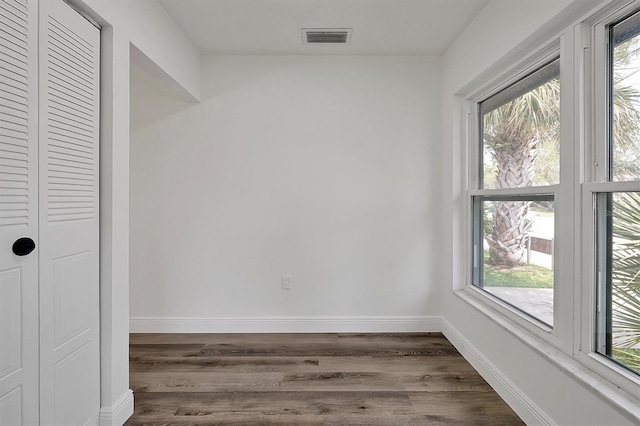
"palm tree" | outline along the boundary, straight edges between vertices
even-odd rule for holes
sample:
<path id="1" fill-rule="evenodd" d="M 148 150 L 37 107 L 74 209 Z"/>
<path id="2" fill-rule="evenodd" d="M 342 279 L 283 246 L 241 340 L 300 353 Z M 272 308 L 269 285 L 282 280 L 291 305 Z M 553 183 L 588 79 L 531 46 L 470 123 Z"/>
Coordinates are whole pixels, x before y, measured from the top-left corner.
<path id="1" fill-rule="evenodd" d="M 549 168 L 549 164 L 538 164 L 541 150 L 546 147 L 552 150 L 558 148 L 560 79 L 555 78 L 483 115 L 483 134 L 485 155 L 495 162 L 493 170 L 495 183 L 491 182 L 486 187 L 511 188 L 532 186 L 540 170 Z M 612 357 L 620 359 L 627 366 L 640 372 L 640 193 L 619 193 L 612 195 L 613 227 L 610 251 L 611 269 L 611 331 L 613 338 Z M 637 37 L 615 46 L 612 99 L 613 175 L 614 180 L 639 179 L 640 173 L 640 94 L 637 87 L 629 84 L 629 77 L 639 71 L 630 58 L 640 55 L 640 44 Z M 485 232 L 490 254 L 489 263 L 510 267 L 523 264 L 531 221 L 529 217 L 530 201 L 496 201 L 492 216 L 488 221 Z M 557 183 L 552 180 L 543 184 Z"/>
<path id="2" fill-rule="evenodd" d="M 640 372 L 640 193 L 613 193 L 611 200 L 612 219 L 611 264 L 611 330 L 613 339 L 612 356 L 619 359 L 630 368 Z M 640 54 L 640 44 L 637 36 L 627 41 L 616 45 L 613 51 L 614 68 L 613 77 L 613 108 L 612 113 L 613 135 L 613 178 L 617 180 L 638 179 L 640 175 L 640 131 L 638 127 L 640 120 L 640 93 L 637 88 L 627 83 L 634 74 L 638 73 L 637 58 Z"/>
<path id="3" fill-rule="evenodd" d="M 483 117 L 485 147 L 495 162 L 495 179 L 497 188 L 511 188 L 531 186 L 536 169 L 538 157 L 543 144 L 549 144 L 557 148 L 560 110 L 560 85 L 559 78 L 555 78 L 487 113 Z M 498 201 L 495 205 L 492 217 L 491 232 L 486 236 L 489 247 L 489 262 L 496 265 L 517 266 L 524 262 L 528 235 L 531 224 L 529 217 L 530 201 Z"/>
<path id="4" fill-rule="evenodd" d="M 612 111 L 613 137 L 613 174 L 616 180 L 626 180 L 640 177 L 640 129 L 637 125 L 640 121 L 640 94 L 637 87 L 632 84 L 634 75 L 638 73 L 637 58 L 640 54 L 640 41 L 636 37 L 615 46 L 613 53 L 614 69 L 613 76 L 613 107 Z"/>
<path id="5" fill-rule="evenodd" d="M 612 227 L 611 268 L 611 287 L 612 301 L 611 314 L 614 357 L 623 355 L 619 350 L 628 350 L 624 353 L 626 365 L 640 372 L 640 234 L 640 193 L 617 193 L 612 195 L 613 216 Z M 634 348 L 638 350 L 627 351 Z"/>
<path id="6" fill-rule="evenodd" d="M 494 175 L 496 188 L 511 188 L 531 186 L 536 176 L 540 178 L 540 171 L 547 168 L 552 169 L 551 180 L 541 184 L 552 184 L 558 182 L 557 170 L 560 115 L 560 78 L 554 78 L 538 86 L 526 93 L 483 115 L 483 133 L 485 156 L 490 156 L 495 163 Z M 619 44 L 614 48 L 613 103 L 612 119 L 613 123 L 613 169 L 617 180 L 626 180 L 627 175 L 636 178 L 640 176 L 640 105 L 640 91 L 628 82 L 629 77 L 639 71 L 632 63 L 632 58 L 640 55 L 640 42 L 635 38 Z M 495 205 L 486 239 L 489 246 L 489 263 L 509 267 L 521 265 L 525 259 L 527 241 L 531 225 L 530 212 L 531 201 L 498 201 Z M 544 147 L 556 152 L 550 160 L 557 165 L 539 164 L 539 154 Z"/>

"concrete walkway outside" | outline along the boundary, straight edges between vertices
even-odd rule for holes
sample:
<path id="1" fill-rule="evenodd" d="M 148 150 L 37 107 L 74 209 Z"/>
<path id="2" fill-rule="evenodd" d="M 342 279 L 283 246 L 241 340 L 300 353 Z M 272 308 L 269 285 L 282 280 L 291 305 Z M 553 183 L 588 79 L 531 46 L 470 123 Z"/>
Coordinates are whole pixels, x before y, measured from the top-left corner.
<path id="1" fill-rule="evenodd" d="M 528 314 L 553 327 L 553 288 L 526 288 L 504 287 L 484 287 L 484 290 L 488 292 Z"/>

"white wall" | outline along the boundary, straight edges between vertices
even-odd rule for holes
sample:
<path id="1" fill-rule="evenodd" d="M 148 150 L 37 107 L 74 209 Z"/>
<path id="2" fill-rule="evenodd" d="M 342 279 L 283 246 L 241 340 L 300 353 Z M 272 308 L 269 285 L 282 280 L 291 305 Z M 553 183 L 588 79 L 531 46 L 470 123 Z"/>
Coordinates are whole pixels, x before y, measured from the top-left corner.
<path id="1" fill-rule="evenodd" d="M 589 2 L 551 1 L 491 1 L 453 45 L 444 57 L 443 112 L 443 216 L 452 219 L 444 222 L 445 243 L 443 265 L 443 332 L 486 378 L 489 382 L 528 424 L 591 425 L 619 425 L 634 424 L 634 420 L 600 394 L 609 392 L 613 398 L 625 402 L 627 407 L 637 406 L 637 401 L 621 393 L 617 397 L 615 388 L 557 350 L 501 317 L 497 313 L 453 291 L 463 286 L 466 280 L 464 203 L 466 163 L 464 142 L 461 136 L 461 109 L 456 94 L 473 80 L 492 72 L 500 72 L 503 65 L 518 52 L 525 52 L 536 45 L 536 41 L 550 37 L 553 33 L 548 31 L 569 14 Z"/>
<path id="2" fill-rule="evenodd" d="M 440 166 L 440 58 L 393 57 L 215 57 L 205 61 L 205 101 L 197 105 L 182 104 L 141 79 L 132 106 L 131 185 L 131 303 L 132 331 L 269 331 L 408 330 L 440 327 L 429 319 L 440 315 L 440 286 L 436 279 L 441 245 Z M 292 274 L 292 291 L 279 288 L 282 274 Z"/>
<path id="3" fill-rule="evenodd" d="M 117 32 L 117 36 L 134 47 L 135 57 L 141 53 L 147 57 L 144 63 L 139 64 L 173 91 L 180 94 L 186 99 L 195 100 L 200 98 L 202 90 L 201 60 L 200 55 L 174 21 L 156 0 L 70 0 L 108 29 L 114 28 Z M 142 58 L 136 58 L 139 62 Z"/>
<path id="4" fill-rule="evenodd" d="M 154 0 L 71 0 L 102 25 L 101 42 L 101 123 L 100 220 L 101 255 L 100 259 L 101 349 L 101 425 L 120 425 L 133 413 L 133 398 L 129 386 L 128 362 L 129 306 L 129 77 L 130 61 L 133 47 L 134 58 L 143 58 L 145 67 L 186 99 L 196 99 L 200 96 L 201 70 L 199 55 L 161 6 Z"/>
<path id="5" fill-rule="evenodd" d="M 193 259 L 181 253 L 181 270 L 171 274 L 173 293 L 163 293 L 167 281 L 146 282 L 152 296 L 167 306 L 189 292 L 212 297 L 197 305 L 197 314 L 209 317 L 212 305 L 225 315 L 272 315 L 264 306 L 284 308 L 285 315 L 387 316 L 405 327 L 426 316 L 444 314 L 447 335 L 456 342 L 469 344 L 463 349 L 468 357 L 480 354 L 483 358 L 474 364 L 484 372 L 505 374 L 552 419 L 560 423 L 626 423 L 617 411 L 562 369 L 451 292 L 465 268 L 459 264 L 460 242 L 461 155 L 455 137 L 453 94 L 531 34 L 564 7 L 568 2 L 492 2 L 446 55 L 442 80 L 435 59 L 311 58 L 302 61 L 292 58 L 229 58 L 206 67 L 207 93 L 201 94 L 199 56 L 155 0 L 77 0 L 103 24 L 103 101 L 101 231 L 102 407 L 101 424 L 121 424 L 132 410 L 128 380 L 129 224 L 129 69 L 132 44 L 151 61 L 145 68 L 161 80 L 173 82 L 186 98 L 208 99 L 201 105 L 184 104 L 167 95 L 146 103 L 147 113 L 134 134 L 132 206 L 138 205 L 139 178 L 139 139 L 151 146 L 144 161 L 165 158 L 171 153 L 194 162 L 184 171 L 199 188 L 177 186 L 163 201 L 152 190 L 147 199 L 172 213 L 161 217 L 191 233 L 168 232 L 177 245 L 207 230 L 230 246 L 213 254 L 232 264 L 215 263 L 213 257 L 202 257 L 209 267 L 192 270 Z M 138 232 L 132 235 L 132 315 L 165 315 L 160 311 L 137 311 L 145 303 L 137 293 L 140 273 L 137 259 L 151 256 L 137 251 Z M 336 86 L 337 106 L 351 123 L 348 127 L 336 113 L 325 127 L 311 122 L 311 113 L 319 110 L 311 98 L 327 103 Z M 331 136 L 354 126 L 375 141 L 373 148 L 349 131 L 347 143 L 328 146 L 343 156 L 333 157 L 323 150 L 328 138 L 321 139 L 312 130 Z M 236 226 L 205 228 L 184 223 L 202 218 L 203 210 L 215 207 L 218 221 Z M 165 183 L 171 178 L 164 169 L 147 169 L 146 179 Z M 157 229 L 147 225 L 146 218 L 132 217 L 133 230 L 157 234 Z M 278 289 L 281 273 L 292 273 L 294 288 L 288 294 Z M 262 309 L 253 311 L 240 304 L 228 305 L 221 295 L 230 295 Z M 331 312 L 306 311 L 310 298 L 319 299 Z M 161 248 L 151 247 L 151 253 L 172 254 L 161 233 L 155 237 Z M 182 120 L 194 126 L 187 139 L 175 124 Z M 296 213 L 313 211 L 315 223 L 304 223 Z M 176 200 L 197 204 L 198 209 L 178 210 Z M 193 197 L 193 193 L 212 194 L 211 187 L 225 199 Z M 305 276 L 310 264 L 322 274 L 310 280 Z M 256 197 L 250 200 L 229 188 L 247 189 Z M 153 259 L 153 268 L 168 268 L 160 255 Z M 301 135 L 313 143 L 309 151 L 300 149 Z M 215 179 L 206 185 L 200 179 L 206 168 Z M 366 276 L 365 262 L 382 276 Z M 343 178 L 322 172 L 330 164 Z M 274 204 L 298 195 L 300 203 Z M 398 178 L 387 181 L 381 177 L 391 169 Z M 251 139 L 219 138 L 226 135 L 258 136 Z M 509 399 L 522 415 L 524 403 Z M 192 141 L 195 152 L 170 146 L 185 146 Z M 308 65 L 325 63 L 322 74 Z M 310 75 L 289 72 L 292 68 L 308 70 Z M 356 247 L 362 238 L 372 243 L 366 247 Z M 228 154 L 223 159 L 198 153 Z M 279 226 L 256 225 L 268 219 Z M 439 139 L 441 105 L 443 138 Z M 257 98 L 251 94 L 270 94 L 271 98 Z M 170 315 L 192 316 L 183 310 Z M 227 281 L 208 279 L 212 273 Z M 364 115 L 347 106 L 360 106 Z M 385 234 L 383 224 L 396 232 Z M 198 240 L 203 247 L 215 242 Z M 214 121 L 209 111 L 220 113 Z M 308 246 L 303 241 L 323 243 Z M 213 148 L 203 141 L 215 141 Z M 398 271 L 410 271 L 404 278 Z M 161 220 L 148 216 L 150 223 Z"/>

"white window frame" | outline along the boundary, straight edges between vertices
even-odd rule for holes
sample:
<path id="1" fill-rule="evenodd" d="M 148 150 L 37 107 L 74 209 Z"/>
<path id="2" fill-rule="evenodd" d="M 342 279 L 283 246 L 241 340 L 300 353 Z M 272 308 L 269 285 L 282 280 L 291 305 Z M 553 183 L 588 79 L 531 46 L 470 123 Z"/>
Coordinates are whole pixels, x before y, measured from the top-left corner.
<path id="1" fill-rule="evenodd" d="M 640 10 L 640 0 L 605 2 L 585 15 L 571 18 L 563 29 L 541 41 L 537 50 L 508 55 L 513 65 L 497 76 L 489 77 L 483 74 L 459 94 L 462 104 L 461 137 L 465 142 L 462 152 L 467 167 L 465 171 L 466 191 L 463 203 L 465 214 L 464 260 L 465 272 L 465 286 L 453 284 L 456 293 L 530 344 L 538 338 L 601 377 L 593 380 L 565 360 L 547 354 L 609 400 L 632 412 L 639 402 L 640 376 L 595 351 L 596 273 L 595 194 L 603 192 L 640 191 L 640 182 L 606 182 L 607 149 L 606 140 L 607 131 L 606 88 L 607 48 L 606 26 Z M 472 198 L 479 195 L 536 194 L 553 192 L 556 236 L 554 243 L 554 297 L 554 324 L 551 328 L 486 292 L 472 286 L 473 226 Z M 554 186 L 491 190 L 479 189 L 480 153 L 478 103 L 528 75 L 555 56 L 559 56 L 561 85 L 560 184 Z M 629 396 L 612 395 L 611 388 L 624 390 Z"/>
<path id="2" fill-rule="evenodd" d="M 566 331 L 559 316 L 558 305 L 568 298 L 562 296 L 554 283 L 554 323 L 553 328 L 490 294 L 472 285 L 473 237 L 473 198 L 479 196 L 498 195 L 554 195 L 554 204 L 555 230 L 559 229 L 559 212 L 566 209 L 561 201 L 562 194 L 567 192 L 563 187 L 563 176 L 566 172 L 563 162 L 564 141 L 569 133 L 566 129 L 571 122 L 565 123 L 566 108 L 564 81 L 570 81 L 567 75 L 573 65 L 564 58 L 572 55 L 567 49 L 567 38 L 572 39 L 564 34 L 558 34 L 550 39 L 538 49 L 521 58 L 515 65 L 474 92 L 465 97 L 464 106 L 466 118 L 466 125 L 464 131 L 467 142 L 468 172 L 467 176 L 466 209 L 467 236 L 466 251 L 466 285 L 463 290 L 468 295 L 538 337 L 560 348 L 562 341 L 561 337 Z M 560 130 L 560 184 L 517 188 L 479 189 L 479 178 L 482 166 L 480 163 L 482 144 L 480 140 L 478 104 L 505 88 L 519 81 L 546 64 L 559 57 L 560 59 L 561 98 Z M 564 255 L 559 251 L 565 245 L 557 233 L 554 242 L 554 264 L 559 265 L 558 259 L 563 259 Z M 553 271 L 555 284 L 566 275 L 558 265 Z"/>
<path id="3" fill-rule="evenodd" d="M 597 14 L 577 27 L 579 45 L 584 52 L 580 68 L 584 70 L 580 97 L 582 101 L 579 105 L 582 127 L 584 154 L 584 179 L 581 190 L 581 220 L 582 224 L 581 281 L 576 283 L 576 290 L 582 297 L 576 299 L 576 308 L 579 313 L 579 337 L 575 343 L 575 358 L 588 368 L 631 394 L 637 394 L 640 383 L 640 375 L 635 374 L 596 351 L 597 315 L 597 292 L 600 288 L 602 278 L 598 272 L 597 220 L 596 199 L 597 194 L 612 192 L 640 192 L 640 181 L 608 181 L 608 112 L 607 108 L 608 88 L 607 80 L 608 66 L 608 40 L 607 27 L 636 12 L 640 12 L 640 1 L 636 0 L 622 5 L 614 4 Z"/>

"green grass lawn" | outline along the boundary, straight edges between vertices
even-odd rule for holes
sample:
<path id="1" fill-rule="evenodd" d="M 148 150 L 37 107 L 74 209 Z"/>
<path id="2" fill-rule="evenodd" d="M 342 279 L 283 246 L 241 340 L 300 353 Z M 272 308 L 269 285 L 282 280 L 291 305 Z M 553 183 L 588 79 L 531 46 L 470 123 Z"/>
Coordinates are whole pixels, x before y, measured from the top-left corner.
<path id="1" fill-rule="evenodd" d="M 524 264 L 523 266 L 512 268 L 496 267 L 486 263 L 489 257 L 488 251 L 484 251 L 484 255 L 485 261 L 483 283 L 485 287 L 507 287 L 530 288 L 553 288 L 553 271 L 537 265 L 531 264 Z"/>

